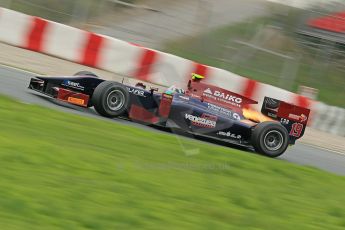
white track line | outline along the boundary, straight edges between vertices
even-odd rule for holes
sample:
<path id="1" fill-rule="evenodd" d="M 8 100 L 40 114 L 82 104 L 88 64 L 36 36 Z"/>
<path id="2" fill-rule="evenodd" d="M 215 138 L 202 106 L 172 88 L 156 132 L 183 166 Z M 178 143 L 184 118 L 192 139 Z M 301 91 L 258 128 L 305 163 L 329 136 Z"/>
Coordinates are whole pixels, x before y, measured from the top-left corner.
<path id="1" fill-rule="evenodd" d="M 345 153 L 344 152 L 340 152 L 340 151 L 327 148 L 326 147 L 316 146 L 312 144 L 306 143 L 301 143 L 301 144 L 311 147 L 326 151 L 336 154 L 340 155 L 345 156 Z"/>
<path id="2" fill-rule="evenodd" d="M 42 74 L 34 72 L 27 70 L 22 69 L 18 67 L 11 66 L 4 63 L 0 63 L 0 66 L 10 69 L 19 71 L 21 72 L 30 74 L 35 75 L 42 75 Z"/>

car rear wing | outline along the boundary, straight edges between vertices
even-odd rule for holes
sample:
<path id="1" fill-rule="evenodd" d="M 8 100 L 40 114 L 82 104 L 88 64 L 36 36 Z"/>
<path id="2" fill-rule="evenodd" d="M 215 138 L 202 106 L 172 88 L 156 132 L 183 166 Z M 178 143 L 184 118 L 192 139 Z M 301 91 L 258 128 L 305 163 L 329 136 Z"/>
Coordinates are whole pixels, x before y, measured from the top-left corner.
<path id="1" fill-rule="evenodd" d="M 290 140 L 294 142 L 297 139 L 301 138 L 304 134 L 305 128 L 306 128 L 310 112 L 309 108 L 305 108 L 291 104 L 275 99 L 269 97 L 265 97 L 261 110 L 261 113 L 271 118 L 280 122 L 288 131 L 290 136 Z"/>

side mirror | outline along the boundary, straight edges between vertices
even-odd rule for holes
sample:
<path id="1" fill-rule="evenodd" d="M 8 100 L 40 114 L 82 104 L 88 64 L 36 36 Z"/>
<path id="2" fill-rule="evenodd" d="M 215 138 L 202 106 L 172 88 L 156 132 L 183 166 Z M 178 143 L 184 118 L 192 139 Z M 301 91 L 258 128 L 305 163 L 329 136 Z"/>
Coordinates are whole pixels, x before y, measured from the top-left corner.
<path id="1" fill-rule="evenodd" d="M 134 86 L 138 88 L 146 89 L 146 85 L 144 83 L 139 82 Z"/>
<path id="2" fill-rule="evenodd" d="M 160 89 L 153 87 L 152 88 L 151 86 L 150 91 L 152 95 L 153 93 L 158 91 Z"/>

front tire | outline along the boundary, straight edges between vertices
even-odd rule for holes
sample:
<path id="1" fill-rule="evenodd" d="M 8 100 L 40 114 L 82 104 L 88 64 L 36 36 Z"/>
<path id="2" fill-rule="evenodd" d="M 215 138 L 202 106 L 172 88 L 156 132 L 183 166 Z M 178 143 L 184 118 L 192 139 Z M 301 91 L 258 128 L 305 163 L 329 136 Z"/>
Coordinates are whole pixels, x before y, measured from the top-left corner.
<path id="1" fill-rule="evenodd" d="M 82 71 L 75 73 L 74 76 L 90 76 L 94 77 L 99 78 L 97 75 L 89 71 Z"/>
<path id="2" fill-rule="evenodd" d="M 254 148 L 257 152 L 269 157 L 275 158 L 283 154 L 286 150 L 288 146 L 289 142 L 289 136 L 287 131 L 285 127 L 283 127 L 280 123 L 274 122 L 264 122 L 258 124 L 254 129 L 252 133 L 252 144 Z"/>
<path id="3" fill-rule="evenodd" d="M 104 81 L 96 87 L 92 96 L 92 103 L 95 109 L 99 114 L 103 116 L 112 118 L 120 116 L 124 116 L 128 112 L 130 103 L 130 98 L 129 93 L 126 87 L 116 82 Z"/>

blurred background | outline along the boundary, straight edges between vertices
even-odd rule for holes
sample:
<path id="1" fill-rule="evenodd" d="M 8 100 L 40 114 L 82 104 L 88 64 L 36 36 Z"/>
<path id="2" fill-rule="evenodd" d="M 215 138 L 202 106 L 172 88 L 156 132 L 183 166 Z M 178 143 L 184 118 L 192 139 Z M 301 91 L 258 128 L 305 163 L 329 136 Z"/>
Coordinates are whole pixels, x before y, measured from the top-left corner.
<path id="1" fill-rule="evenodd" d="M 316 0 L 302 1 L 230 0 L 89 0 L 0 0 L 0 6 L 98 33 L 108 35 L 116 38 L 177 55 L 208 65 L 225 69 L 243 76 L 276 86 L 291 91 L 298 92 L 331 105 L 345 107 L 345 1 L 322 1 Z"/>

